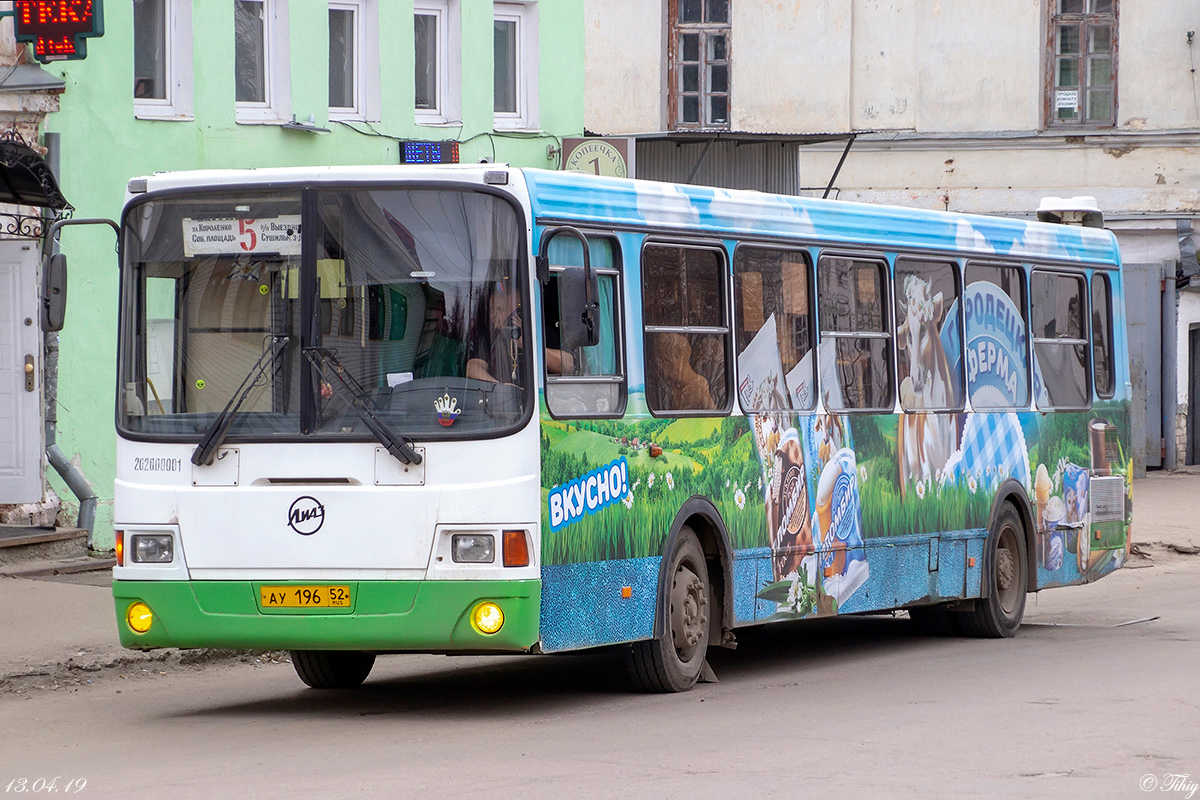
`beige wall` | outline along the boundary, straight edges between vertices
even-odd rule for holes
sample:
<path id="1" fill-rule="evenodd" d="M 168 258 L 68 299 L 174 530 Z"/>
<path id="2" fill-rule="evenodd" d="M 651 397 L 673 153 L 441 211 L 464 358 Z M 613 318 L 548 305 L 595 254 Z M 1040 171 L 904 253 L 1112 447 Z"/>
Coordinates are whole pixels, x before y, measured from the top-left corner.
<path id="1" fill-rule="evenodd" d="M 629 133 L 658 131 L 664 128 L 663 88 L 665 80 L 664 5 L 658 0 L 585 0 L 585 128 L 602 133 Z"/>
<path id="2" fill-rule="evenodd" d="M 850 71 L 828 68 L 832 64 L 849 64 L 853 0 L 791 1 L 766 4 L 752 3 L 732 3 L 731 38 L 731 126 L 733 130 L 763 132 L 821 132 L 848 129 L 849 125 Z"/>
<path id="3" fill-rule="evenodd" d="M 1046 18 L 1043 2 L 984 3 L 979 0 L 778 0 L 732 3 L 732 129 L 757 132 L 816 132 L 848 130 L 911 131 L 924 134 L 1035 131 L 1041 127 L 1044 103 Z M 586 0 L 587 77 L 585 123 L 591 129 L 607 133 L 648 132 L 665 128 L 665 0 Z M 1200 37 L 1188 48 L 1185 32 L 1200 29 L 1200 6 L 1193 0 L 1122 1 L 1120 8 L 1118 130 L 1147 131 L 1200 127 L 1200 84 L 1192 72 L 1192 56 L 1200 63 Z"/>

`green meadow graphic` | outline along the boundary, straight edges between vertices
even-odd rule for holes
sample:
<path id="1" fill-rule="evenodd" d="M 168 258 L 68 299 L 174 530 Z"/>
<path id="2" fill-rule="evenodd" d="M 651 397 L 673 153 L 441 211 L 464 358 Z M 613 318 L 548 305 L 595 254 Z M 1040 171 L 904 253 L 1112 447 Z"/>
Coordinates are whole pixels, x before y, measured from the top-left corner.
<path id="1" fill-rule="evenodd" d="M 628 461 L 628 496 L 555 531 L 551 529 L 548 515 L 543 513 L 543 564 L 564 564 L 661 555 L 671 525 L 682 504 L 694 494 L 710 499 L 720 512 L 735 550 L 768 545 L 760 467 L 746 417 L 666 419 L 646 418 L 559 421 L 549 418 L 543 403 L 541 427 L 542 501 L 545 506 L 551 489 L 623 457 Z"/>

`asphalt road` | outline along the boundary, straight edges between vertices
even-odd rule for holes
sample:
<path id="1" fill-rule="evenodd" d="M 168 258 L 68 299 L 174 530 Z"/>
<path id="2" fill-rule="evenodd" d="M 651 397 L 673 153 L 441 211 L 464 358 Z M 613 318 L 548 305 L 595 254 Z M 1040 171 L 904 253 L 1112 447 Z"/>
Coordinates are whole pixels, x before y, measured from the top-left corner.
<path id="1" fill-rule="evenodd" d="M 903 615 L 770 627 L 741 632 L 738 650 L 716 652 L 710 660 L 720 681 L 673 697 L 628 692 L 619 661 L 594 655 L 498 658 L 419 656 L 381 657 L 368 683 L 356 692 L 319 692 L 304 688 L 288 663 L 230 663 L 96 672 L 86 684 L 0 694 L 0 788 L 12 795 L 19 781 L 87 779 L 79 797 L 102 798 L 505 797 L 1140 797 L 1145 778 L 1185 773 L 1200 779 L 1200 559 L 1159 551 L 1093 586 L 1047 591 L 1029 601 L 1025 625 L 1013 641 L 928 638 L 915 635 Z M 1186 791 L 1154 792 L 1159 797 L 1186 797 Z"/>

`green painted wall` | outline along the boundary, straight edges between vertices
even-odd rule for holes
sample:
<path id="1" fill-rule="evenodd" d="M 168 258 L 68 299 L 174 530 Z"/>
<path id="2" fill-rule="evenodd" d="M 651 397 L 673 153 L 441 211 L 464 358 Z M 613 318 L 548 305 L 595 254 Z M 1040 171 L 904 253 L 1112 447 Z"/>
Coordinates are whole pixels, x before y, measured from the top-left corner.
<path id="1" fill-rule="evenodd" d="M 539 131 L 531 133 L 494 132 L 492 121 L 492 2 L 461 0 L 461 126 L 419 126 L 414 121 L 412 0 L 379 0 L 381 121 L 368 126 L 384 136 L 364 135 L 327 119 L 328 5 L 320 0 L 289 0 L 291 111 L 302 121 L 311 114 L 332 133 L 321 135 L 235 122 L 233 3 L 226 0 L 193 1 L 193 121 L 136 120 L 133 110 L 132 2 L 111 0 L 104 5 L 105 36 L 89 40 L 85 61 L 52 63 L 47 69 L 65 79 L 60 111 L 49 116 L 44 129 L 61 133 L 61 184 L 78 217 L 118 217 L 130 176 L 181 169 L 340 164 L 397 164 L 400 144 L 393 139 L 459 139 L 463 163 L 486 157 L 520 166 L 555 168 L 556 160 L 547 157 L 547 146 L 583 131 L 583 0 L 546 0 L 536 3 L 539 41 Z M 76 455 L 102 500 L 97 516 L 95 545 L 101 549 L 112 548 L 112 489 L 115 470 L 114 412 L 118 273 L 112 231 L 99 227 L 67 227 L 60 239 L 71 267 L 67 324 L 61 336 L 59 383 L 59 444 L 68 455 Z M 51 474 L 59 495 L 71 500 L 71 493 Z"/>

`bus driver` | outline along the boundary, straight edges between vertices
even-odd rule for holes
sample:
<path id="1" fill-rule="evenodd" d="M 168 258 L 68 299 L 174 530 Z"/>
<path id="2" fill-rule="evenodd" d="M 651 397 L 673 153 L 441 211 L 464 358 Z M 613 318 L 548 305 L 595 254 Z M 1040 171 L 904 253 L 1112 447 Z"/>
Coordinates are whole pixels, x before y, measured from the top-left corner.
<path id="1" fill-rule="evenodd" d="M 520 384 L 524 342 L 519 297 L 502 281 L 490 282 L 491 291 L 484 303 L 486 307 L 486 319 L 479 322 L 471 339 L 465 377 L 490 382 Z M 574 361 L 571 355 L 551 346 L 549 340 L 545 352 L 547 371 L 551 374 L 569 374 L 573 368 Z"/>

